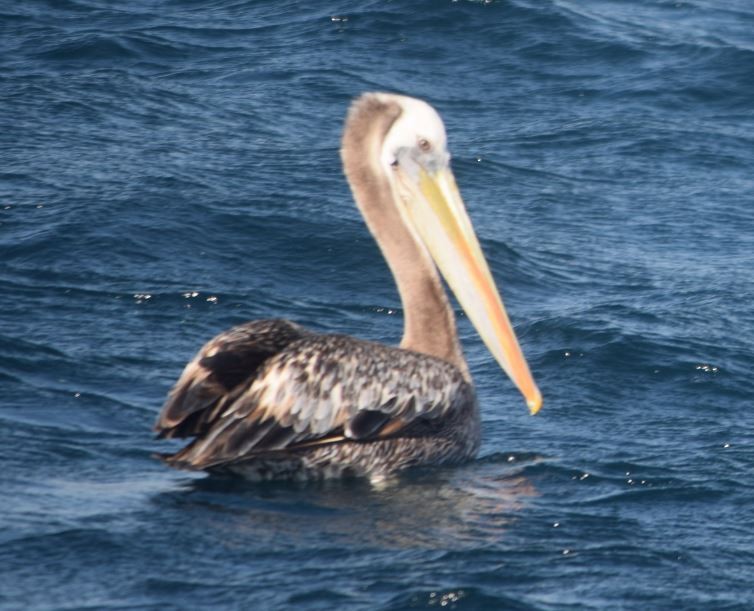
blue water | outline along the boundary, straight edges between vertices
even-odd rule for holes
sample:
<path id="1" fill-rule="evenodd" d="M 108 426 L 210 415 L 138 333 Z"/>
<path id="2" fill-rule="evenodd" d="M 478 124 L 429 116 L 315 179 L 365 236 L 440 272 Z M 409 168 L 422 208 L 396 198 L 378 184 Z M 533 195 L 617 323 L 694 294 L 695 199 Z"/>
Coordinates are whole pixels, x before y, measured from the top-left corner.
<path id="1" fill-rule="evenodd" d="M 754 5 L 747 0 L 564 0 L 300 2 L 289 0 L 133 0 L 27 0 L 0 4 L 0 605 L 4 609 L 504 609 L 754 609 L 754 129 Z M 153 440 L 150 428 L 164 397 L 188 358 L 213 334 L 247 319 L 282 315 L 314 328 L 396 343 L 403 315 L 390 275 L 351 201 L 338 159 L 339 134 L 349 99 L 368 89 L 398 91 L 429 100 L 445 118 L 458 182 L 546 403 L 533 418 L 464 318 L 460 328 L 480 397 L 485 438 L 479 460 L 461 467 L 412 473 L 382 492 L 363 482 L 260 486 L 170 470 L 150 456 L 167 445 Z"/>

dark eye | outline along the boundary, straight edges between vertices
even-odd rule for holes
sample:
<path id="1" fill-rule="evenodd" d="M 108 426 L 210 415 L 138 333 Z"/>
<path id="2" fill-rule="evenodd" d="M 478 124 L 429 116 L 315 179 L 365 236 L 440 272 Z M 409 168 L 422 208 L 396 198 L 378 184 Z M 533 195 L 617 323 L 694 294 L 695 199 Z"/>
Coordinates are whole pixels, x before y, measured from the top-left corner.
<path id="1" fill-rule="evenodd" d="M 390 163 L 391 166 L 395 168 L 396 167 L 398 167 L 399 163 L 397 158 L 394 158 Z"/>
<path id="2" fill-rule="evenodd" d="M 418 145 L 420 149 L 424 152 L 428 152 L 431 148 L 431 144 L 428 140 L 424 138 L 420 138 L 418 141 Z"/>

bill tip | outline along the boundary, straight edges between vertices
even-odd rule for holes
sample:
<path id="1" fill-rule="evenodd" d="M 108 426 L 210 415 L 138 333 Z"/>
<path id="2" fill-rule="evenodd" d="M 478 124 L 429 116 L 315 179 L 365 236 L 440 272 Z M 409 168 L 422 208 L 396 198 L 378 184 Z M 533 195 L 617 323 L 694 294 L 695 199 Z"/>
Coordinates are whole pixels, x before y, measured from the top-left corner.
<path id="1" fill-rule="evenodd" d="M 541 408 L 543 400 L 541 395 L 538 391 L 535 397 L 527 399 L 527 404 L 531 415 L 535 415 Z"/>

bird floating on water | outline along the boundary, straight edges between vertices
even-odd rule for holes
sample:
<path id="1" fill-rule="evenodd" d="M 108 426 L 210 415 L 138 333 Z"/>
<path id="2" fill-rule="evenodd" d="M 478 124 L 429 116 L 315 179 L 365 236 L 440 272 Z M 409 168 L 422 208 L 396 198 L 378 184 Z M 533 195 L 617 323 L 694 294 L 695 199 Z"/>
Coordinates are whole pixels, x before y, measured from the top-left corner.
<path id="1" fill-rule="evenodd" d="M 341 152 L 344 170 L 357 204 L 396 279 L 405 317 L 401 347 L 391 347 L 342 335 L 315 333 L 286 320 L 258 320 L 237 326 L 210 340 L 186 367 L 170 393 L 154 428 L 160 438 L 194 438 L 183 450 L 161 457 L 171 466 L 195 470 L 231 472 L 257 480 L 365 476 L 376 481 L 410 467 L 457 463 L 475 456 L 480 442 L 480 416 L 473 383 L 457 334 L 455 318 L 439 276 L 438 268 L 496 360 L 523 394 L 532 413 L 539 411 L 542 399 L 515 336 L 450 170 L 444 125 L 436 111 L 422 100 L 385 93 L 365 93 L 352 104 L 345 124 Z"/>

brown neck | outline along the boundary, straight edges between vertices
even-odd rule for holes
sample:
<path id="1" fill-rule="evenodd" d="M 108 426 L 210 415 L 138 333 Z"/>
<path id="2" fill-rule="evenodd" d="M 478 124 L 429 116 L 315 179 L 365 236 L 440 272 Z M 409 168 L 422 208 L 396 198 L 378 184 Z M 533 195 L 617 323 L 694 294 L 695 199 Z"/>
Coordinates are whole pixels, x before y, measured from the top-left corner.
<path id="1" fill-rule="evenodd" d="M 404 331 L 401 347 L 441 358 L 455 365 L 468 377 L 468 369 L 457 335 L 455 318 L 437 271 L 426 250 L 407 227 L 396 205 L 390 184 L 380 162 L 382 145 L 387 134 L 402 111 L 398 103 L 368 94 L 356 101 L 350 110 L 344 131 L 341 154 L 345 171 L 355 199 L 394 276 L 400 295 L 405 316 Z"/>

